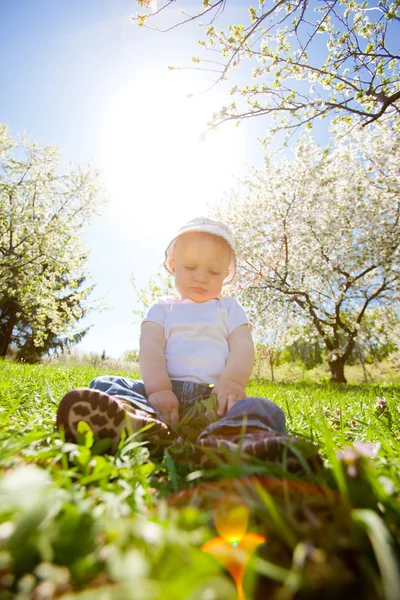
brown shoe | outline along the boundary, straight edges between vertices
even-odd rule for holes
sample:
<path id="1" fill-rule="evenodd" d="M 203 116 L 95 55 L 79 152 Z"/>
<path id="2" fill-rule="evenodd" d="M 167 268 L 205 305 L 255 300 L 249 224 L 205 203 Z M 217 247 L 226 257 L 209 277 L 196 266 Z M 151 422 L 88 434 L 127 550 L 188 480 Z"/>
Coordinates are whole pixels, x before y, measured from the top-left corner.
<path id="1" fill-rule="evenodd" d="M 226 428 L 215 435 L 200 435 L 197 442 L 201 467 L 208 467 L 220 462 L 226 462 L 232 455 L 246 459 L 252 457 L 267 460 L 271 462 L 285 464 L 287 471 L 295 472 L 302 469 L 302 462 L 298 455 L 298 453 L 313 471 L 318 470 L 322 465 L 322 461 L 318 453 L 318 448 L 313 444 L 305 440 L 274 431 L 248 428 L 244 433 L 234 428 Z"/>
<path id="2" fill-rule="evenodd" d="M 56 427 L 64 429 L 66 439 L 76 440 L 77 434 L 77 428 L 80 421 L 87 423 L 91 428 L 96 439 L 111 438 L 111 452 L 115 452 L 121 438 L 122 431 L 126 430 L 128 434 L 138 431 L 149 424 L 153 425 L 145 434 L 151 441 L 169 438 L 170 432 L 167 425 L 148 413 L 137 408 L 128 401 L 91 388 L 82 388 L 73 390 L 65 395 L 61 401 L 57 413 Z"/>

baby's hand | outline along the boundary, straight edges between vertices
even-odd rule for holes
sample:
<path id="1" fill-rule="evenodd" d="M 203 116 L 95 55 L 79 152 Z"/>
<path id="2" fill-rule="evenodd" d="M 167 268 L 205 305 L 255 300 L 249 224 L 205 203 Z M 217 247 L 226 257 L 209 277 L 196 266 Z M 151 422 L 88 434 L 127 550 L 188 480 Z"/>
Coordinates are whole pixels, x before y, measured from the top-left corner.
<path id="1" fill-rule="evenodd" d="M 148 399 L 150 404 L 160 415 L 166 424 L 173 426 L 179 425 L 179 402 L 175 394 L 171 391 L 161 391 L 150 394 Z"/>
<path id="2" fill-rule="evenodd" d="M 217 399 L 217 415 L 222 416 L 232 408 L 235 403 L 242 398 L 246 398 L 246 394 L 244 388 L 239 384 L 233 381 L 228 380 L 224 380 L 218 382 L 214 387 L 213 392 Z"/>

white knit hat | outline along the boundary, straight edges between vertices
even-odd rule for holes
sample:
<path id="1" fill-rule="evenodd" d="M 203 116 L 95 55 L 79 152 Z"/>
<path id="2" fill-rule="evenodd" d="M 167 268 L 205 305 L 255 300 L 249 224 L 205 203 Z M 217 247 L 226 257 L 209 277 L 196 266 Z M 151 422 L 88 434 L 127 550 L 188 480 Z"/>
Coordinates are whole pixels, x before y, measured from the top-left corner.
<path id="1" fill-rule="evenodd" d="M 229 283 L 234 279 L 236 271 L 236 254 L 232 235 L 228 227 L 224 222 L 206 217 L 197 217 L 192 219 L 182 226 L 169 244 L 165 252 L 164 266 L 169 273 L 172 274 L 169 264 L 169 259 L 172 258 L 174 250 L 177 240 L 182 234 L 190 232 L 204 232 L 215 235 L 222 238 L 227 242 L 231 249 L 231 257 L 229 267 L 229 273 L 222 283 L 225 284 Z"/>

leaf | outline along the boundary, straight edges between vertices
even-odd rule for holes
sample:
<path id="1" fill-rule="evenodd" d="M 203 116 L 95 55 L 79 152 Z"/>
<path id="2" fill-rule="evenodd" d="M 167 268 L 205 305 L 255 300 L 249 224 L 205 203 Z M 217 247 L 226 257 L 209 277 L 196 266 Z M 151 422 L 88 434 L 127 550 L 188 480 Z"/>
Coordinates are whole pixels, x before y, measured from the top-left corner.
<path id="1" fill-rule="evenodd" d="M 105 453 L 111 446 L 113 441 L 109 438 L 104 438 L 95 441 L 92 447 L 92 455 L 97 455 Z"/>
<path id="2" fill-rule="evenodd" d="M 206 413 L 211 420 L 213 422 L 217 421 L 219 418 L 217 414 L 217 399 L 215 394 L 212 394 L 209 398 L 201 400 L 201 404 L 205 407 L 206 411 Z"/>
<path id="3" fill-rule="evenodd" d="M 175 464 L 169 453 L 167 449 L 165 449 L 164 454 L 166 466 L 167 466 L 171 479 L 172 486 L 175 493 L 176 493 L 180 490 L 179 481 L 180 479 L 176 470 Z"/>
<path id="4" fill-rule="evenodd" d="M 77 441 L 78 445 L 89 449 L 93 446 L 94 440 L 93 432 L 89 425 L 83 421 L 79 421 L 77 428 Z"/>

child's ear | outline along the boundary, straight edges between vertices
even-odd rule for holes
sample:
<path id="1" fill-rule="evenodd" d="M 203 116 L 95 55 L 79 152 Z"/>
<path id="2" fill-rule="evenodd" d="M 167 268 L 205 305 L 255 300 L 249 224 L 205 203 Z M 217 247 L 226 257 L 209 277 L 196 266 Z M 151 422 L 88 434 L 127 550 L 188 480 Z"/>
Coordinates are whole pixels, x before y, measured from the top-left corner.
<path id="1" fill-rule="evenodd" d="M 171 272 L 174 273 L 175 271 L 175 258 L 171 257 L 168 261 L 168 265 Z"/>

